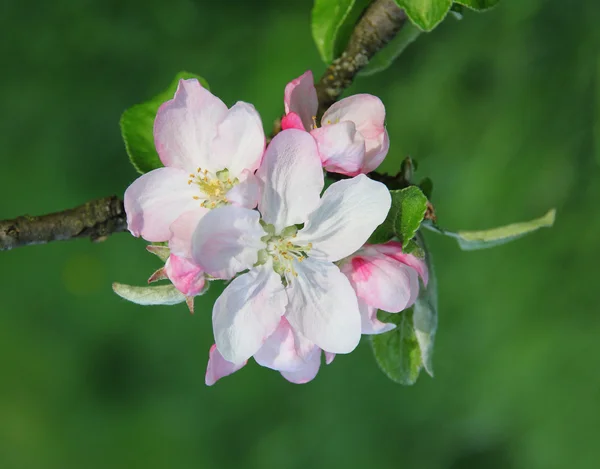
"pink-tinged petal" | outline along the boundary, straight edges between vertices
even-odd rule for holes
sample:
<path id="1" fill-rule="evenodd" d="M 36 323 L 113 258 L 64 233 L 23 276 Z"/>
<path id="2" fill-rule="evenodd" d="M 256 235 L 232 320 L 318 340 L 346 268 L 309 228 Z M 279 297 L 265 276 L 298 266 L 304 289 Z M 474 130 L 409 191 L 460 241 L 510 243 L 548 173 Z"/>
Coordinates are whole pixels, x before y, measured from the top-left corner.
<path id="1" fill-rule="evenodd" d="M 295 242 L 300 245 L 312 242 L 312 248 L 309 252 L 309 256 L 315 256 L 333 262 L 337 261 L 353 253 L 363 245 L 376 228 L 385 220 L 391 205 L 391 196 L 385 185 L 370 179 L 363 174 L 350 179 L 336 182 L 329 187 L 324 193 L 319 206 L 309 217 L 305 227 L 299 231 Z"/>
<path id="2" fill-rule="evenodd" d="M 352 176 L 359 174 L 365 157 L 365 144 L 364 139 L 361 134 L 357 132 L 353 122 L 346 121 L 335 124 L 322 127 L 310 132 L 317 142 L 319 154 L 324 168 L 328 171 L 335 172 Z"/>
<path id="3" fill-rule="evenodd" d="M 209 352 L 209 358 L 205 378 L 206 385 L 211 386 L 215 384 L 220 379 L 234 373 L 246 365 L 247 361 L 245 361 L 238 365 L 225 360 L 219 352 L 216 345 L 212 345 Z"/>
<path id="4" fill-rule="evenodd" d="M 193 235 L 192 242 L 192 256 L 194 260 L 206 272 L 214 277 L 224 279 L 232 278 L 235 274 L 251 267 L 258 261 L 258 251 L 265 248 L 266 244 L 261 239 L 265 234 L 259 222 L 259 213 L 245 208 L 233 206 L 225 206 L 212 210 L 202 218 Z"/>
<path id="5" fill-rule="evenodd" d="M 283 317 L 277 329 L 265 342 L 256 354 L 254 354 L 254 358 L 259 365 L 279 371 L 295 371 L 304 367 L 306 363 L 304 358 L 308 358 L 317 347 L 311 344 L 310 350 L 303 356 L 298 353 L 296 347 L 295 335 L 287 319 Z"/>
<path id="6" fill-rule="evenodd" d="M 358 297 L 366 302 L 369 306 L 393 313 L 399 312 L 411 306 L 416 299 L 419 289 L 418 275 L 415 269 L 392 258 L 384 255 L 370 256 L 360 254 L 353 257 L 341 267 L 342 272 L 348 277 Z"/>
<path id="7" fill-rule="evenodd" d="M 207 90 L 196 79 L 180 80 L 174 99 L 166 102 L 160 106 L 154 124 L 154 138 L 157 151 L 163 163 L 167 166 L 180 168 L 189 172 L 194 171 L 199 167 L 213 172 L 221 168 L 210 167 L 209 158 L 212 142 L 217 133 L 217 126 L 225 117 L 227 113 L 227 107 L 222 101 Z"/>
<path id="8" fill-rule="evenodd" d="M 364 163 L 360 171 L 365 174 L 375 170 L 383 161 L 388 153 L 390 144 L 387 130 L 384 130 L 378 137 L 366 140 L 365 144 L 366 146 L 366 151 Z"/>
<path id="9" fill-rule="evenodd" d="M 251 104 L 238 101 L 228 112 L 223 121 L 219 124 L 209 157 L 211 166 L 220 170 L 227 168 L 232 178 L 237 177 L 245 170 L 253 172 L 259 167 L 265 148 L 265 137 L 261 120 L 259 114 Z"/>
<path id="10" fill-rule="evenodd" d="M 202 207 L 198 207 L 193 210 L 186 212 L 181 215 L 171 224 L 170 229 L 172 235 L 169 241 L 169 246 L 170 252 L 178 256 L 190 259 L 192 256 L 192 236 L 201 218 L 209 212 L 209 209 Z"/>
<path id="11" fill-rule="evenodd" d="M 171 254 L 164 267 L 166 275 L 176 288 L 187 297 L 198 295 L 204 291 L 206 284 L 206 279 L 203 270 L 191 260 Z"/>
<path id="12" fill-rule="evenodd" d="M 369 256 L 381 254 L 392 258 L 415 269 L 421 278 L 426 287 L 429 279 L 428 274 L 428 270 L 426 261 L 411 254 L 406 254 L 402 252 L 402 243 L 395 241 L 391 241 L 384 244 L 370 245 L 365 245 L 364 253 Z"/>
<path id="13" fill-rule="evenodd" d="M 293 112 L 297 114 L 302 120 L 305 130 L 309 131 L 312 127 L 313 123 L 313 117 L 316 116 L 318 105 L 318 100 L 314 82 L 312 71 L 307 71 L 304 74 L 287 84 L 284 93 L 284 105 L 286 114 Z"/>
<path id="14" fill-rule="evenodd" d="M 314 351 L 302 367 L 294 371 L 282 371 L 281 373 L 284 378 L 290 382 L 296 384 L 304 384 L 314 379 L 318 373 L 320 367 L 321 357 L 321 350 L 316 347 Z"/>
<path id="15" fill-rule="evenodd" d="M 200 203 L 192 198 L 199 193 L 196 189 L 187 184 L 188 176 L 184 171 L 176 168 L 159 168 L 143 175 L 134 181 L 127 189 L 124 196 L 124 204 L 127 215 L 128 230 L 135 236 L 139 236 L 151 242 L 160 242 L 167 241 L 171 236 L 170 225 L 183 213 L 200 207 Z"/>
<path id="16" fill-rule="evenodd" d="M 294 129 L 289 129 L 281 132 L 275 136 L 267 148 L 262 164 L 257 173 L 262 185 L 262 195 L 258 206 L 264 221 L 275 226 L 277 232 L 286 227 L 305 222 L 308 216 L 319 204 L 319 197 L 324 184 L 324 177 L 315 141 L 309 133 Z"/>
<path id="17" fill-rule="evenodd" d="M 361 324 L 356 295 L 349 281 L 334 264 L 308 257 L 304 262 L 294 262 L 294 266 L 298 275 L 291 281 L 286 290 L 289 300 L 286 316 L 291 326 L 310 341 L 326 351 L 336 353 L 349 353 L 358 345 L 360 338 Z"/>
<path id="18" fill-rule="evenodd" d="M 259 266 L 238 277 L 231 282 L 216 301 L 213 310 L 213 329 L 217 346 L 220 352 L 226 360 L 236 364 L 242 363 L 257 352 L 268 337 L 274 333 L 279 324 L 288 300 L 280 276 L 273 271 L 272 262 Z"/>
<path id="19" fill-rule="evenodd" d="M 336 355 L 335 353 L 327 352 L 325 352 L 325 360 L 327 365 L 331 364 L 333 361 Z"/>
<path id="20" fill-rule="evenodd" d="M 282 118 L 281 123 L 281 129 L 284 130 L 289 129 L 293 129 L 306 130 L 302 121 L 299 115 L 293 112 L 290 112 Z"/>
<path id="21" fill-rule="evenodd" d="M 367 94 L 357 94 L 343 99 L 333 104 L 324 114 L 321 122 L 323 126 L 345 121 L 350 121 L 354 122 L 358 131 L 363 135 L 366 140 L 376 138 L 384 131 L 385 113 L 385 108 L 380 99 L 375 96 Z"/>
<path id="22" fill-rule="evenodd" d="M 378 320 L 377 315 L 378 309 L 372 306 L 367 305 L 360 297 L 358 300 L 361 317 L 362 330 L 362 334 L 367 334 L 371 335 L 385 333 L 397 327 L 392 323 L 384 323 Z"/>
<path id="23" fill-rule="evenodd" d="M 260 182 L 253 172 L 246 170 L 239 176 L 240 182 L 227 192 L 226 197 L 229 202 L 234 205 L 251 209 L 255 208 L 257 206 L 260 196 Z"/>

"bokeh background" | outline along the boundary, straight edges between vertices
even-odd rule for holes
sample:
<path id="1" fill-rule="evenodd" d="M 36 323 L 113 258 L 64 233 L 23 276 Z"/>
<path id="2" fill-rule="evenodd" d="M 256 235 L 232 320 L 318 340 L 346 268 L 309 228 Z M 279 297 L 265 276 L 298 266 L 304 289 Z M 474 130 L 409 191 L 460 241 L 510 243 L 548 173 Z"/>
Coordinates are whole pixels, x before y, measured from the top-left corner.
<path id="1" fill-rule="evenodd" d="M 254 364 L 208 388 L 203 381 L 211 338 L 210 306 L 218 291 L 199 301 L 192 317 L 184 307 L 142 307 L 127 303 L 111 293 L 111 281 L 140 284 L 160 265 L 139 240 L 122 233 L 99 245 L 82 240 L 0 252 L 0 467 L 4 469 L 97 468 L 332 468 L 596 468 L 600 462 L 600 321 L 597 295 L 600 254 L 599 113 L 599 4 L 595 1 L 507 0 L 492 12 L 447 21 L 433 33 L 420 37 L 388 71 L 357 80 L 351 91 L 380 95 L 387 107 L 391 151 L 382 169 L 394 172 L 405 155 L 419 160 L 419 175 L 434 179 L 434 200 L 441 225 L 451 229 L 480 229 L 541 216 L 550 206 L 559 209 L 556 226 L 497 249 L 462 253 L 453 240 L 426 234 L 436 262 L 440 288 L 440 322 L 435 355 L 435 379 L 422 375 L 414 387 L 404 388 L 388 380 L 376 367 L 367 341 L 349 356 L 340 356 L 309 385 L 292 385 L 271 371 Z M 45 213 L 74 206 L 93 198 L 121 193 L 137 175 L 127 160 L 117 124 L 122 110 L 163 90 L 180 69 L 202 74 L 227 105 L 239 100 L 255 103 L 268 130 L 282 110 L 283 85 L 310 67 L 318 76 L 324 69 L 309 33 L 311 1 L 164 1 L 72 0 L 20 2 L 8 0 L 0 3 L 0 218 Z"/>

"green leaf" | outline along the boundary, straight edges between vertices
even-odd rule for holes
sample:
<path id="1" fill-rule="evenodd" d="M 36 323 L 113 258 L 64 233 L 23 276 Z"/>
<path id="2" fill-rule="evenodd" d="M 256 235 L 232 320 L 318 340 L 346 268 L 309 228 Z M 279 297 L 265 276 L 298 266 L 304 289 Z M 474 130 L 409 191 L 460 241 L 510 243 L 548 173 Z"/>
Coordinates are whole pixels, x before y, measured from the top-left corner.
<path id="1" fill-rule="evenodd" d="M 504 244 L 524 236 L 541 228 L 553 226 L 555 220 L 556 210 L 552 209 L 543 216 L 533 220 L 525 222 L 516 223 L 488 230 L 474 231 L 463 231 L 453 232 L 445 230 L 433 225 L 426 224 L 425 226 L 434 231 L 455 238 L 463 250 L 473 250 L 484 249 Z"/>
<path id="2" fill-rule="evenodd" d="M 208 89 L 208 85 L 205 80 L 197 75 L 186 72 L 179 72 L 174 80 L 166 90 L 148 101 L 131 107 L 122 114 L 120 122 L 121 131 L 125 146 L 131 162 L 138 172 L 142 174 L 163 166 L 154 146 L 153 128 L 154 122 L 159 106 L 166 101 L 173 98 L 180 79 L 197 78 L 204 87 Z"/>
<path id="3" fill-rule="evenodd" d="M 315 0 L 312 12 L 312 34 L 318 50 L 324 62 L 328 64 L 341 53 L 345 46 L 356 22 L 357 22 L 362 12 L 370 2 L 372 0 Z"/>
<path id="4" fill-rule="evenodd" d="M 414 24 L 424 31 L 430 31 L 436 27 L 446 16 L 452 5 L 452 0 L 395 0 L 400 7 L 405 9 L 407 15 Z"/>
<path id="5" fill-rule="evenodd" d="M 411 186 L 404 189 L 395 191 L 390 191 L 392 195 L 392 207 L 391 211 L 395 211 L 394 224 L 394 231 L 396 235 L 401 241 L 404 249 L 408 246 L 410 240 L 414 237 L 422 222 L 427 208 L 427 198 L 419 188 L 415 186 Z"/>
<path id="6" fill-rule="evenodd" d="M 380 320 L 386 322 L 392 322 L 397 325 L 395 329 L 385 333 L 371 336 L 371 343 L 376 361 L 383 372 L 392 380 L 403 385 L 411 385 L 415 383 L 422 367 L 421 352 L 413 324 L 413 309 L 411 308 L 400 313 L 391 314 L 380 311 L 378 315 Z"/>
<path id="7" fill-rule="evenodd" d="M 407 23 L 393 39 L 371 59 L 368 65 L 359 72 L 359 75 L 365 76 L 372 75 L 387 69 L 414 40 L 421 34 L 421 30 L 412 24 Z"/>
<path id="8" fill-rule="evenodd" d="M 118 283 L 113 283 L 112 287 L 114 292 L 121 297 L 127 300 L 140 305 L 172 305 L 182 303 L 187 298 L 180 292 L 172 285 L 148 286 L 144 287 L 127 285 Z"/>
<path id="9" fill-rule="evenodd" d="M 372 234 L 367 241 L 368 244 L 382 244 L 387 242 L 391 240 L 395 235 L 394 230 L 394 220 L 396 215 L 396 211 L 392 207 L 389 212 L 385 220 L 382 224 L 378 226 Z"/>
<path id="10" fill-rule="evenodd" d="M 415 333 L 419 345 L 423 365 L 428 374 L 433 377 L 433 366 L 432 361 L 435 335 L 437 330 L 438 318 L 437 291 L 437 282 L 430 253 L 428 252 L 426 258 L 429 280 L 426 288 L 421 282 L 419 294 L 414 306 L 413 323 L 414 323 Z M 425 249 L 422 234 L 419 238 Z"/>
<path id="11" fill-rule="evenodd" d="M 491 8 L 497 5 L 501 0 L 455 0 L 456 4 L 462 5 L 476 11 L 483 11 Z"/>

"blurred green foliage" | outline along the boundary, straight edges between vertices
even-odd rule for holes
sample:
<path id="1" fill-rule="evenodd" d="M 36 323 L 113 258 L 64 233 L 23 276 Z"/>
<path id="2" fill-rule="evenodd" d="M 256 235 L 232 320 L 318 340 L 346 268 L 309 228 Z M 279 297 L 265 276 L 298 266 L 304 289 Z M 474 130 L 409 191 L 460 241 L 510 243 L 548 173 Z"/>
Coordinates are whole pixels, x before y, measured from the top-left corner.
<path id="1" fill-rule="evenodd" d="M 392 150 L 382 169 L 396 171 L 406 154 L 419 160 L 418 177 L 430 176 L 435 184 L 434 200 L 440 223 L 449 229 L 481 229 L 533 218 L 555 205 L 558 209 L 556 226 L 494 250 L 462 253 L 453 240 L 426 233 L 435 257 L 440 289 L 440 322 L 434 359 L 435 379 L 422 375 L 414 387 L 400 387 L 378 371 L 366 341 L 350 356 L 339 356 L 309 385 L 291 385 L 276 373 L 253 364 L 210 388 L 204 386 L 204 372 L 211 340 L 210 309 L 216 290 L 197 303 L 194 317 L 184 306 L 146 308 L 127 303 L 111 293 L 111 281 L 142 284 L 159 264 L 139 240 L 122 233 L 98 245 L 84 240 L 23 248 L 0 254 L 2 300 L 0 308 L 0 468 L 6 469 L 123 468 L 388 468 L 509 469 L 596 468 L 600 455 L 595 439 L 600 429 L 600 318 L 594 289 L 600 257 L 598 114 L 600 5 L 594 0 L 567 3 L 559 0 L 506 1 L 485 15 L 466 12 L 463 21 L 448 20 L 432 33 L 422 35 L 385 73 L 359 79 L 350 91 L 380 95 L 387 107 Z M 282 111 L 283 87 L 310 67 L 318 76 L 324 69 L 310 35 L 310 1 L 217 2 L 211 1 L 38 0 L 33 2 L 3 2 L 0 6 L 0 104 L 0 218 L 58 210 L 114 193 L 120 194 L 137 175 L 128 160 L 117 124 L 123 110 L 156 94 L 182 69 L 201 74 L 229 106 L 239 99 L 252 102 L 262 114 L 266 130 Z"/>

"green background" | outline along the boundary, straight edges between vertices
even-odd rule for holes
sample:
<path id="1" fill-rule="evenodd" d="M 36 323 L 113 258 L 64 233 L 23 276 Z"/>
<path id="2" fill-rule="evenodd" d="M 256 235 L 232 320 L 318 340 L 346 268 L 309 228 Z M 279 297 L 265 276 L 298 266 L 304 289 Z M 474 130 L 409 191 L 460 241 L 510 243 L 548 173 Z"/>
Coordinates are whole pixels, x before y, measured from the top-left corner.
<path id="1" fill-rule="evenodd" d="M 218 291 L 198 303 L 194 317 L 184 307 L 142 307 L 127 303 L 111 293 L 111 281 L 141 284 L 160 263 L 144 250 L 144 242 L 122 233 L 99 245 L 82 240 L 0 252 L 0 467 L 4 469 L 55 468 L 451 468 L 596 468 L 600 459 L 600 318 L 596 293 L 600 255 L 598 112 L 600 9 L 596 1 L 506 0 L 497 9 L 481 15 L 468 13 L 461 22 L 450 19 L 432 33 L 419 38 L 387 72 L 357 81 L 350 92 L 370 92 L 383 98 L 392 148 L 383 168 L 393 172 L 408 154 L 420 161 L 419 175 L 434 179 L 434 200 L 441 225 L 451 229 L 481 229 L 540 216 L 553 205 L 559 210 L 555 228 L 489 251 L 461 253 L 453 240 L 427 233 L 436 262 L 440 288 L 440 323 L 434 360 L 435 379 L 423 375 L 414 387 L 404 388 L 391 382 L 377 369 L 366 341 L 350 356 L 340 356 L 309 385 L 291 385 L 277 374 L 254 364 L 208 388 L 203 381 L 211 338 L 210 305 Z M 241 99 L 256 104 L 267 130 L 281 112 L 284 84 L 311 67 L 318 76 L 324 69 L 310 36 L 310 1 L 41 1 L 1 3 L 0 9 L 0 218 L 57 211 L 99 197 L 121 193 L 136 176 L 127 159 L 117 124 L 123 110 L 158 93 L 180 69 L 202 74 L 228 106 Z"/>

